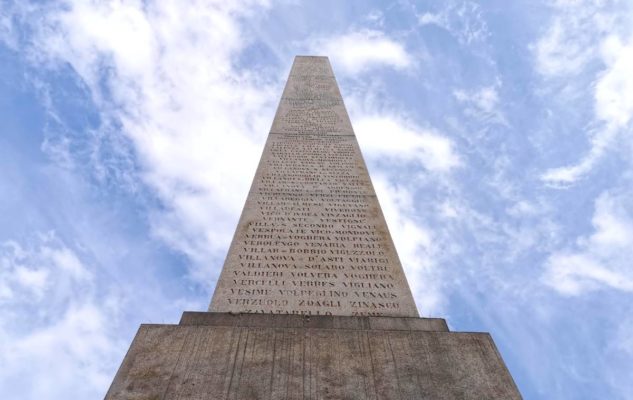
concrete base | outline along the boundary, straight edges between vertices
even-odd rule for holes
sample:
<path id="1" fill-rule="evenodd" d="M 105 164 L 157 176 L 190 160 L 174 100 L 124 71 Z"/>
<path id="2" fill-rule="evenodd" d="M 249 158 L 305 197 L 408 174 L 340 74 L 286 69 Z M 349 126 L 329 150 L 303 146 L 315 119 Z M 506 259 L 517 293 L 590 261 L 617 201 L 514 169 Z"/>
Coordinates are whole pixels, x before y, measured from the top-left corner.
<path id="1" fill-rule="evenodd" d="M 179 325 L 141 325 L 137 334 L 105 398 L 147 400 L 170 399 L 433 399 L 522 399 L 489 334 L 485 333 L 450 333 L 443 319 L 385 317 L 348 317 L 207 313 L 193 313 L 185 312 Z"/>

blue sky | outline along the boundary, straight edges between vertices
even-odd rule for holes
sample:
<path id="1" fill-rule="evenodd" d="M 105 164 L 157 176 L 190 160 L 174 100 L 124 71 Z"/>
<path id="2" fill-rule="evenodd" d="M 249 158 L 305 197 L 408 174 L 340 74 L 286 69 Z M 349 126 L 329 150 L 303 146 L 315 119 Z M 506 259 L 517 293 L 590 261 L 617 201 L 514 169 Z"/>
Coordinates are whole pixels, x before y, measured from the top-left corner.
<path id="1" fill-rule="evenodd" d="M 446 318 L 453 331 L 490 331 L 525 399 L 633 399 L 633 4 L 629 1 L 394 1 L 244 1 L 47 1 L 39 2 L 0 0 L 0 399 L 102 399 L 140 323 L 175 323 L 183 310 L 206 310 L 295 54 L 329 55 L 421 315 Z"/>

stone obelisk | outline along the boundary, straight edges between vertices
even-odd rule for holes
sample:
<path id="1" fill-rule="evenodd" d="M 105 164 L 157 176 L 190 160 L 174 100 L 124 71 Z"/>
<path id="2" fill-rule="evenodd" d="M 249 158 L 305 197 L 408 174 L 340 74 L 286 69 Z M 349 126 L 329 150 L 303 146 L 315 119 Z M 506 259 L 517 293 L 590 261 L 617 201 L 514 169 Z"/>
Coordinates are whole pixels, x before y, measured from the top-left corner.
<path id="1" fill-rule="evenodd" d="M 418 313 L 396 252 L 328 60 L 323 57 L 297 57 L 294 62 L 248 197 L 209 309 L 214 312 L 271 313 L 277 314 L 375 316 L 383 315 L 417 317 Z"/>
<path id="2" fill-rule="evenodd" d="M 488 333 L 450 333 L 443 319 L 420 318 L 373 188 L 340 93 L 327 57 L 296 57 L 208 312 L 185 312 L 178 325 L 141 325 L 139 330 L 105 398 L 110 399 L 521 399 L 518 391 Z"/>

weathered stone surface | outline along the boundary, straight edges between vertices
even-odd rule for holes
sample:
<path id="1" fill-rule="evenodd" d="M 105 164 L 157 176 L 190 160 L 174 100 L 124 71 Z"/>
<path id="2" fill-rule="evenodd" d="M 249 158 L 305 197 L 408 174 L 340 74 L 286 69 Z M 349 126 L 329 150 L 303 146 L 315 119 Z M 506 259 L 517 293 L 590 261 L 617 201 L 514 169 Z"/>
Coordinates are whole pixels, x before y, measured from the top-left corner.
<path id="1" fill-rule="evenodd" d="M 385 222 L 327 57 L 296 57 L 245 206 L 219 280 L 208 313 L 184 312 L 179 325 L 142 325 L 105 398 L 110 400 L 235 399 L 463 399 L 521 399 L 520 395 L 488 333 L 450 333 L 444 319 L 417 318 L 418 313 Z"/>
<path id="2" fill-rule="evenodd" d="M 239 223 L 208 311 L 223 312 L 290 314 L 308 315 L 389 316 L 417 317 L 418 313 L 378 202 L 330 65 L 327 57 L 296 57 Z"/>
<path id="3" fill-rule="evenodd" d="M 413 318 L 313 317 L 308 318 L 280 315 L 242 316 L 210 313 L 206 316 L 195 313 L 183 316 L 183 321 L 201 323 L 193 325 L 142 325 L 106 397 L 111 400 L 134 399 L 431 399 L 520 399 L 518 392 L 489 335 L 481 333 L 454 333 L 443 330 L 414 329 L 409 321 L 422 319 Z M 322 320 L 317 325 L 329 323 L 329 327 L 304 327 L 302 320 Z M 366 327 L 379 320 L 379 326 Z"/>
<path id="4" fill-rule="evenodd" d="M 242 314 L 199 312 L 184 312 L 181 318 L 180 325 L 197 325 L 238 327 L 242 326 L 259 327 L 339 329 L 405 330 L 430 331 L 449 331 L 444 319 L 436 318 L 425 318 L 403 317 L 398 318 L 388 317 L 359 317 L 337 316 L 304 316 L 289 314 L 284 315 L 262 314 Z"/>

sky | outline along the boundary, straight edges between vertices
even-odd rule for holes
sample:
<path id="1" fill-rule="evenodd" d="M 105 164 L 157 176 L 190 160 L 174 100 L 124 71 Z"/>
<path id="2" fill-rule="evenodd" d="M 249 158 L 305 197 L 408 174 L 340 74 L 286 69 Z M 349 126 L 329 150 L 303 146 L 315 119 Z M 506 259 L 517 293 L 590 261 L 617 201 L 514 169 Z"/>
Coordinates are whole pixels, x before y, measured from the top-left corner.
<path id="1" fill-rule="evenodd" d="M 96 0 L 24 1 L 0 0 L 0 399 L 102 399 L 140 323 L 177 323 L 183 310 L 206 311 L 295 54 L 328 55 L 421 315 L 445 318 L 453 331 L 489 331 L 525 399 L 633 399 L 633 2 L 603 0 L 382 1 L 258 1 Z"/>

